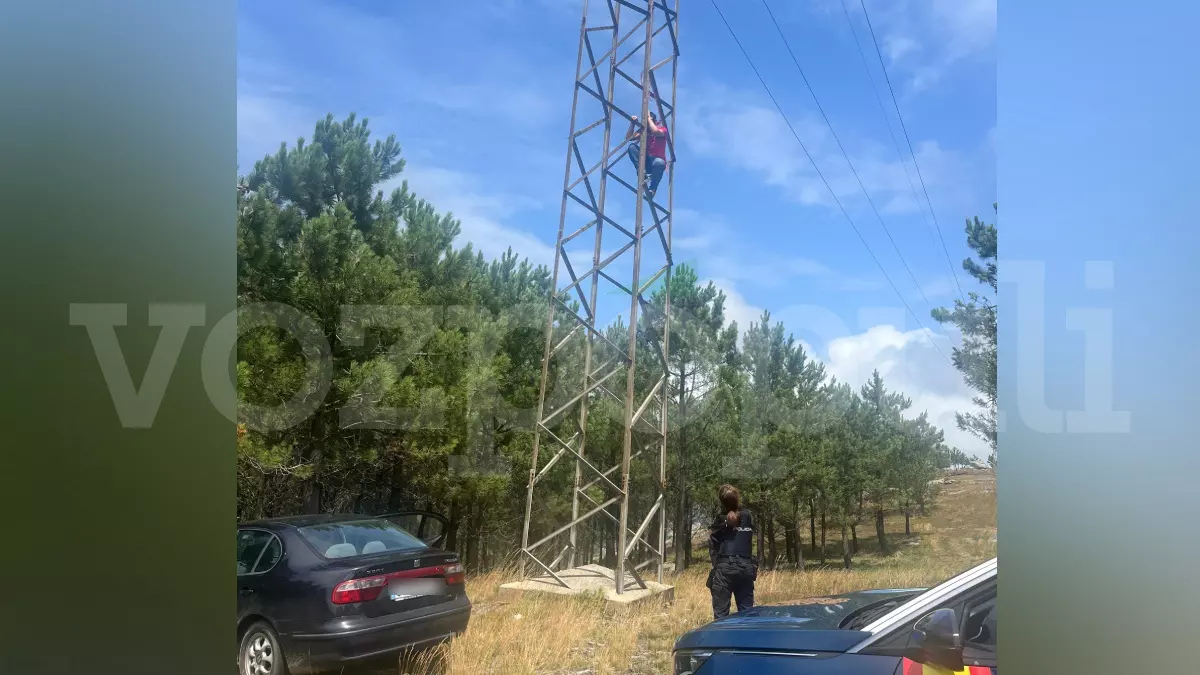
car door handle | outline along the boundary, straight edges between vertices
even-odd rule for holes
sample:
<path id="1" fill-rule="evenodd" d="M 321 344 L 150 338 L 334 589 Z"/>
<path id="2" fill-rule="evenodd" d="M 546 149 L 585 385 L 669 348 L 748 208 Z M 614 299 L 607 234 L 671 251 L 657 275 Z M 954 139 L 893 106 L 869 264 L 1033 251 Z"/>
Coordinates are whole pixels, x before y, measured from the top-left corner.
<path id="1" fill-rule="evenodd" d="M 249 588 L 241 588 L 238 592 L 239 597 L 243 597 L 248 596 L 254 594 L 253 590 Z"/>

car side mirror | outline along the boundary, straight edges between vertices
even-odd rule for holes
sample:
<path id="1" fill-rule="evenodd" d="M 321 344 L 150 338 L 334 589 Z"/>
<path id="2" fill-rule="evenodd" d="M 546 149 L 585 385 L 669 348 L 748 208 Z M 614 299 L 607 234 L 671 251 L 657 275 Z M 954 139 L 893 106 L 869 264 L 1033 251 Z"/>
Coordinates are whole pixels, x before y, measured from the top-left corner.
<path id="1" fill-rule="evenodd" d="M 914 626 L 910 646 L 907 650 L 906 657 L 920 663 L 925 663 L 958 672 L 964 668 L 962 639 L 959 630 L 959 623 L 957 615 L 953 609 L 943 608 L 935 611 L 919 620 Z"/>

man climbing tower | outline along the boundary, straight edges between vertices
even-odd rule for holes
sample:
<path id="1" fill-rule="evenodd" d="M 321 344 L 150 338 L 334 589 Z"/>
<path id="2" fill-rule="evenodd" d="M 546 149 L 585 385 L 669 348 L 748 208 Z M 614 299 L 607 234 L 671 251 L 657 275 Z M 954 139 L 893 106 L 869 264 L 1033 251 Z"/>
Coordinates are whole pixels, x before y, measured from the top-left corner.
<path id="1" fill-rule="evenodd" d="M 648 198 L 653 198 L 666 168 L 667 127 L 661 124 L 654 112 L 650 112 L 647 129 L 646 178 L 645 193 Z M 638 165 L 641 151 L 638 135 L 638 117 L 634 115 L 625 139 L 633 139 L 627 153 L 634 165 L 635 171 Z"/>

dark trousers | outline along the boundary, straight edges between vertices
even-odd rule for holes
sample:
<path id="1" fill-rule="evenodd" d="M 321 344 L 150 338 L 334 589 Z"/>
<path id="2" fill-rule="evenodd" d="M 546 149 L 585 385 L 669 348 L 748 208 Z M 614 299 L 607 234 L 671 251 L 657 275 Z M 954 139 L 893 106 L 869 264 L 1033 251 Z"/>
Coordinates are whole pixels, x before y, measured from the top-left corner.
<path id="1" fill-rule="evenodd" d="M 653 157 L 648 155 L 646 158 L 646 167 L 647 189 L 651 192 L 655 192 L 663 176 L 666 166 L 665 159 Z M 635 168 L 636 169 L 640 160 L 641 148 L 639 143 L 635 142 L 630 144 L 627 153 Z"/>
<path id="2" fill-rule="evenodd" d="M 754 603 L 754 587 L 757 575 L 757 566 L 753 559 L 737 557 L 717 558 L 711 573 L 709 582 L 715 619 L 721 619 L 730 613 L 731 596 L 736 602 L 738 612 L 751 608 Z"/>

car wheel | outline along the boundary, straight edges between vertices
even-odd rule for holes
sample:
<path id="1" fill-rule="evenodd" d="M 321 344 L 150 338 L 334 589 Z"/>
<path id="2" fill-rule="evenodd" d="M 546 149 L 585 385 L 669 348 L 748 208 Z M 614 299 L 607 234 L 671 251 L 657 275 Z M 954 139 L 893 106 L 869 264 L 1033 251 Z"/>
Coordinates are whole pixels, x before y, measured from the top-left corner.
<path id="1" fill-rule="evenodd" d="M 246 632 L 241 641 L 238 652 L 238 675 L 287 675 L 287 666 L 277 636 L 267 623 L 259 622 L 252 625 Z"/>

